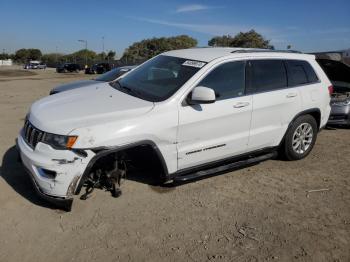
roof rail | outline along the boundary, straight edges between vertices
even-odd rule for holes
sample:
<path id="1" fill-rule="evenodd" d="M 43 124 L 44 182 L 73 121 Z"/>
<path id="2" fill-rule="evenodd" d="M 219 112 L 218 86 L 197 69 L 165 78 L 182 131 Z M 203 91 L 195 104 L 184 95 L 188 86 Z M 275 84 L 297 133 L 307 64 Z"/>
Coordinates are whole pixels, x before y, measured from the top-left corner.
<path id="1" fill-rule="evenodd" d="M 301 54 L 302 52 L 295 50 L 279 50 L 263 49 L 243 49 L 239 50 L 235 50 L 230 53 L 248 53 L 263 52 L 261 53 L 266 52 L 283 53 L 297 53 Z"/>

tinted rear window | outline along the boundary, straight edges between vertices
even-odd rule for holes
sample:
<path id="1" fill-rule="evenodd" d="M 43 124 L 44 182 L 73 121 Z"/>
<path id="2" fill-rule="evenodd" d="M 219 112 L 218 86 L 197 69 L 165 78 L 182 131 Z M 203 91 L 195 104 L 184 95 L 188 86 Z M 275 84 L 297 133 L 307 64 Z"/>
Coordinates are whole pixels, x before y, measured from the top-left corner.
<path id="1" fill-rule="evenodd" d="M 301 61 L 287 61 L 288 69 L 288 80 L 289 86 L 294 86 L 308 83 L 308 80 L 306 71 L 302 63 L 299 62 Z"/>
<path id="2" fill-rule="evenodd" d="M 290 86 L 294 86 L 306 84 L 313 83 L 318 81 L 318 78 L 316 74 L 311 66 L 308 62 L 300 60 L 287 60 L 286 62 L 288 69 L 288 85 Z"/>
<path id="3" fill-rule="evenodd" d="M 283 60 L 252 60 L 251 63 L 251 83 L 252 87 L 255 92 L 263 92 L 275 90 L 285 88 L 287 87 L 287 78 L 286 69 Z"/>
<path id="4" fill-rule="evenodd" d="M 318 82 L 319 80 L 314 70 L 310 64 L 308 62 L 304 61 L 303 60 L 305 70 L 306 70 L 307 75 L 309 83 L 311 83 Z"/>

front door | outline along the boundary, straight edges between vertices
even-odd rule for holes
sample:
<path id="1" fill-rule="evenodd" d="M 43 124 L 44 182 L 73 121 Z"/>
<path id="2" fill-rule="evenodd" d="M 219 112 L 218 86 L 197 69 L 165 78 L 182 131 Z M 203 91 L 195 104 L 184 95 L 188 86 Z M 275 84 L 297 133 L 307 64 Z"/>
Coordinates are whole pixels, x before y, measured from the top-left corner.
<path id="1" fill-rule="evenodd" d="M 211 162 L 236 155 L 246 152 L 247 147 L 252 109 L 252 96 L 245 94 L 245 61 L 237 61 L 235 62 L 227 62 L 217 66 L 201 79 L 197 86 L 203 86 L 214 89 L 216 96 L 216 102 L 211 104 L 187 105 L 181 105 L 179 109 L 179 120 L 177 145 L 178 149 L 178 170 Z"/>

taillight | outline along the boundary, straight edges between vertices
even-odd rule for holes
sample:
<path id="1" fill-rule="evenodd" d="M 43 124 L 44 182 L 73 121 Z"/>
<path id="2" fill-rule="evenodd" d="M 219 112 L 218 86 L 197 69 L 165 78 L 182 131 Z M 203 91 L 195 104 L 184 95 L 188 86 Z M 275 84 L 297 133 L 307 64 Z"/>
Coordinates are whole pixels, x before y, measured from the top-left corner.
<path id="1" fill-rule="evenodd" d="M 332 86 L 331 84 L 328 88 L 329 94 L 331 96 L 333 94 L 334 90 L 333 84 Z"/>

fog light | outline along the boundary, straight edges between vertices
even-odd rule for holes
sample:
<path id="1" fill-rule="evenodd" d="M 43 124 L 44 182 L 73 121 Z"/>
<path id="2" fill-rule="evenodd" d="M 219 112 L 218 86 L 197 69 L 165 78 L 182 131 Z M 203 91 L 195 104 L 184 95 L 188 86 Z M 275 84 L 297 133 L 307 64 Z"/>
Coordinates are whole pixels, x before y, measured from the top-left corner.
<path id="1" fill-rule="evenodd" d="M 42 168 L 37 168 L 39 175 L 45 178 L 51 179 L 55 179 L 55 178 L 57 174 L 55 171 L 50 170 Z"/>

